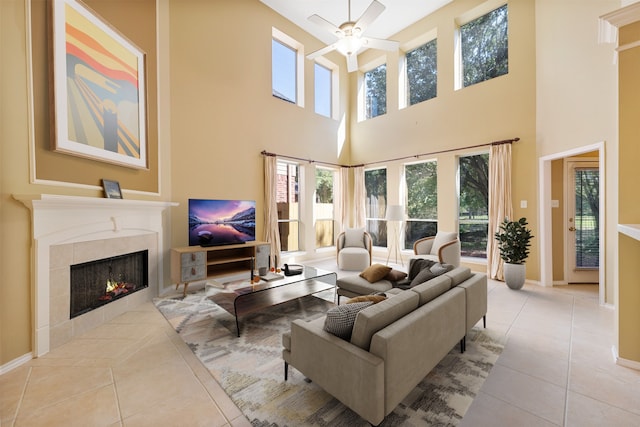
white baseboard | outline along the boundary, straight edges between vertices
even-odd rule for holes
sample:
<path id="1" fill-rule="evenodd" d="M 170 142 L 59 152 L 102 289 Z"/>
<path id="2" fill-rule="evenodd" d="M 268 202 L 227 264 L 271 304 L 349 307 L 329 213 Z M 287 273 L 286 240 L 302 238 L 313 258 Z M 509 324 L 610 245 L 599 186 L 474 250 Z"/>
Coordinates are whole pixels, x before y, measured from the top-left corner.
<path id="1" fill-rule="evenodd" d="M 640 362 L 626 359 L 622 358 L 619 357 L 616 346 L 612 346 L 612 352 L 614 359 L 615 363 L 621 366 L 632 369 L 640 371 Z"/>
<path id="2" fill-rule="evenodd" d="M 33 359 L 33 353 L 28 353 L 15 359 L 4 365 L 0 366 L 0 376 L 28 362 Z"/>

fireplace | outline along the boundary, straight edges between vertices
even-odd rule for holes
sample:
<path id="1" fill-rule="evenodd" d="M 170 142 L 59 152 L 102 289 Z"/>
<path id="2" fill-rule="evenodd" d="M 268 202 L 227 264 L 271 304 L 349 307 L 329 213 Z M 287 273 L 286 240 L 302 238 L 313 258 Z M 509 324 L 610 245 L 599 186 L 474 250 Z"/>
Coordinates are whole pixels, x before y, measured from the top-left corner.
<path id="1" fill-rule="evenodd" d="M 167 208 L 178 205 L 174 202 L 116 199 L 39 194 L 35 195 L 12 195 L 32 212 L 33 254 L 33 356 L 38 357 L 78 336 L 150 301 L 163 290 L 164 273 L 163 248 L 170 246 L 169 237 L 164 231 L 168 224 L 164 214 Z M 114 257 L 147 250 L 147 278 L 145 286 L 84 313 L 71 318 L 71 266 Z M 129 282 L 129 272 L 125 281 Z"/>
<path id="2" fill-rule="evenodd" d="M 148 287 L 148 249 L 137 252 L 76 264 L 70 266 L 70 319 L 71 319 Z"/>

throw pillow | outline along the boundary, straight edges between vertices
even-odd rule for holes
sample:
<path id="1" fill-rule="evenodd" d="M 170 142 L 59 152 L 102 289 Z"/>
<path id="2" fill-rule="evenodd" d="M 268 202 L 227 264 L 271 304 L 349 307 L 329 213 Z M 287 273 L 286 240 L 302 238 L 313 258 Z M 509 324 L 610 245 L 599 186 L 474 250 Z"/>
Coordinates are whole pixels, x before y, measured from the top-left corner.
<path id="1" fill-rule="evenodd" d="M 351 229 L 349 228 L 345 230 L 345 238 L 344 247 L 355 247 L 366 248 L 364 242 L 364 228 Z"/>
<path id="2" fill-rule="evenodd" d="M 384 278 L 390 272 L 392 268 L 381 264 L 373 264 L 365 269 L 361 274 L 360 272 L 360 277 L 365 278 L 368 282 L 373 283 L 378 281 Z"/>
<path id="3" fill-rule="evenodd" d="M 398 270 L 392 269 L 384 278 L 387 280 L 394 282 L 401 280 L 407 277 L 407 273 Z"/>
<path id="4" fill-rule="evenodd" d="M 363 295 L 355 297 L 352 298 L 347 301 L 346 304 L 351 304 L 361 302 L 371 301 L 374 305 L 375 304 L 382 301 L 386 299 L 386 295 L 379 295 L 375 294 L 373 295 Z"/>
<path id="5" fill-rule="evenodd" d="M 336 306 L 328 310 L 325 320 L 323 330 L 345 340 L 350 340 L 355 319 L 359 311 L 373 304 L 374 303 L 369 301 Z"/>

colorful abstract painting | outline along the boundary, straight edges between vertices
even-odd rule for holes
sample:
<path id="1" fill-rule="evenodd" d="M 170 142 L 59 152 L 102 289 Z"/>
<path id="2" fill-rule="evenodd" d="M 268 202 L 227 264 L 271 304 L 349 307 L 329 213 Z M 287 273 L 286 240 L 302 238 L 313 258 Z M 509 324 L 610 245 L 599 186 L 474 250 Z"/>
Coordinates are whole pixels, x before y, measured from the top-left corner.
<path id="1" fill-rule="evenodd" d="M 53 70 L 55 141 L 54 150 L 66 153 L 138 168 L 147 168 L 146 143 L 146 122 L 144 53 L 131 42 L 78 0 L 52 0 L 53 32 Z"/>

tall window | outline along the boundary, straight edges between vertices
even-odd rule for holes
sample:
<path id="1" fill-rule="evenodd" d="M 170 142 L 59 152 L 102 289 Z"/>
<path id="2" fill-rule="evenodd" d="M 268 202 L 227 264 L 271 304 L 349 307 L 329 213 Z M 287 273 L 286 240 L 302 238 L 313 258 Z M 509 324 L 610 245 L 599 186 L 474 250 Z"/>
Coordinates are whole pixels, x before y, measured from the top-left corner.
<path id="1" fill-rule="evenodd" d="M 365 171 L 366 205 L 365 211 L 366 219 L 366 229 L 372 237 L 372 242 L 374 246 L 387 246 L 387 230 L 385 218 L 386 214 L 387 196 L 387 172 L 385 168 Z"/>
<path id="2" fill-rule="evenodd" d="M 333 170 L 316 167 L 316 187 L 314 209 L 315 228 L 316 240 L 316 246 L 317 248 L 334 246 L 334 180 L 335 173 Z"/>
<path id="3" fill-rule="evenodd" d="M 437 223 L 437 161 L 425 162 L 405 165 L 405 183 L 407 191 L 407 202 L 406 211 L 407 215 L 404 244 L 404 249 L 412 249 L 415 241 L 426 236 L 432 236 L 436 234 L 438 228 Z"/>
<path id="4" fill-rule="evenodd" d="M 462 85 L 465 87 L 497 77 L 508 73 L 508 15 L 507 4 L 494 10 L 460 27 L 460 47 L 462 67 Z"/>
<path id="5" fill-rule="evenodd" d="M 278 221 L 279 231 L 281 243 L 281 249 L 283 252 L 299 250 L 299 167 L 297 164 L 278 161 L 277 166 L 277 199 Z"/>
<path id="6" fill-rule="evenodd" d="M 387 109 L 386 94 L 386 64 L 382 64 L 374 69 L 364 73 L 365 118 L 368 119 L 381 115 L 386 114 Z"/>
<path id="7" fill-rule="evenodd" d="M 407 82 L 406 87 L 407 105 L 412 105 L 437 97 L 437 40 L 435 39 L 417 48 L 406 53 L 405 57 L 406 63 L 406 76 Z"/>
<path id="8" fill-rule="evenodd" d="M 314 82 L 315 104 L 315 112 L 326 117 L 331 117 L 332 103 L 332 71 L 326 67 L 315 62 L 314 67 Z"/>
<path id="9" fill-rule="evenodd" d="M 459 157 L 459 233 L 461 244 L 461 256 L 486 258 L 486 252 L 488 233 L 488 198 L 489 192 L 488 188 L 489 180 L 489 153 L 484 154 Z"/>

